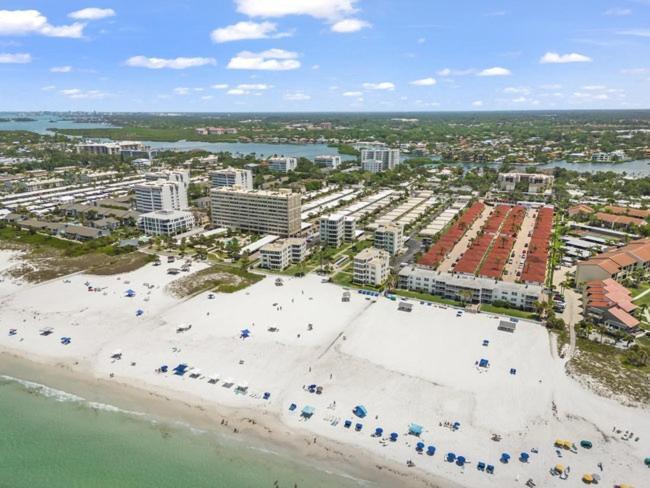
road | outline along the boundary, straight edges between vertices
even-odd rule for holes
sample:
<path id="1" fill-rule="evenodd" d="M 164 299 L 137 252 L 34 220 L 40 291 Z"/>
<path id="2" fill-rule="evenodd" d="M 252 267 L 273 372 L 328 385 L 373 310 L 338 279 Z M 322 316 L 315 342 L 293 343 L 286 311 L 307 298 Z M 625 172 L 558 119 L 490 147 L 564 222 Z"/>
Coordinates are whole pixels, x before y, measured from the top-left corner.
<path id="1" fill-rule="evenodd" d="M 576 341 L 575 325 L 582 320 L 582 295 L 573 289 L 564 289 L 563 294 L 565 301 L 565 309 L 561 317 L 568 326 L 570 338 L 569 343 L 569 349 L 566 356 L 569 360 L 575 353 Z M 562 267 L 554 273 L 553 279 L 553 283 L 557 290 L 561 289 L 560 284 L 564 282 L 568 273 L 575 272 L 576 268 L 575 266 L 572 267 Z"/>

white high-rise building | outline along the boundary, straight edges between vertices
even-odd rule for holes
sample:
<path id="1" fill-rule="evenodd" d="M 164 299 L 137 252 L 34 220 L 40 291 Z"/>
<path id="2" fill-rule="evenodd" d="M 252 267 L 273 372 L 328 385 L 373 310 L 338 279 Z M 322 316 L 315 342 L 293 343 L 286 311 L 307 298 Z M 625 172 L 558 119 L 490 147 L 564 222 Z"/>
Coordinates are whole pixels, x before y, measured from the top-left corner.
<path id="1" fill-rule="evenodd" d="M 294 171 L 297 167 L 297 158 L 287 157 L 273 157 L 268 159 L 268 166 L 269 170 L 276 172 L 281 172 L 286 173 L 290 171 Z"/>
<path id="2" fill-rule="evenodd" d="M 400 164 L 400 153 L 399 149 L 363 149 L 361 152 L 361 158 L 362 166 L 365 161 L 382 161 L 382 171 L 392 170 L 398 165 Z"/>
<path id="3" fill-rule="evenodd" d="M 369 159 L 371 160 L 365 160 L 361 162 L 363 171 L 374 173 L 378 173 L 384 171 L 384 165 L 382 161 Z"/>
<path id="4" fill-rule="evenodd" d="M 160 211 L 151 212 L 140 215 L 138 219 L 138 226 L 145 234 L 152 235 L 156 235 L 171 236 L 183 233 L 193 228 L 194 224 L 194 218 L 191 212 L 174 210 L 175 211 L 159 210 Z"/>
<path id="5" fill-rule="evenodd" d="M 224 169 L 216 170 L 209 173 L 211 184 L 213 188 L 217 188 L 237 186 L 247 190 L 253 190 L 253 175 L 251 170 L 247 169 L 242 169 L 229 167 Z"/>
<path id="6" fill-rule="evenodd" d="M 314 162 L 316 165 L 321 166 L 326 168 L 335 169 L 341 164 L 341 156 L 335 155 L 321 155 L 315 157 Z"/>
<path id="7" fill-rule="evenodd" d="M 147 181 L 135 186 L 136 206 L 136 210 L 141 213 L 152 212 L 160 210 L 185 210 L 189 208 L 188 199 L 188 191 L 190 179 L 188 170 L 176 170 L 174 171 L 165 171 L 158 173 L 150 173 L 145 175 Z"/>

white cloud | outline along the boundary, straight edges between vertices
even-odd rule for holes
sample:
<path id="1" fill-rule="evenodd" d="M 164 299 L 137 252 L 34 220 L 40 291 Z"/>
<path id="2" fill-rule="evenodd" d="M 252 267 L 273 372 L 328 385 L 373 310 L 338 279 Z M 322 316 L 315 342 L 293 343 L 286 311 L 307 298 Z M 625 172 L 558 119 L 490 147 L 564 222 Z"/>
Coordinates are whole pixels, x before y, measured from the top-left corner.
<path id="1" fill-rule="evenodd" d="M 508 76 L 512 73 L 509 69 L 501 67 L 491 67 L 493 68 L 488 68 L 481 71 L 476 75 L 478 76 L 485 77 Z"/>
<path id="2" fill-rule="evenodd" d="M 482 107 L 484 104 L 485 103 L 481 100 L 477 100 L 472 102 L 472 106 L 477 107 Z"/>
<path id="3" fill-rule="evenodd" d="M 211 95 L 206 95 L 201 97 L 202 100 L 209 100 L 213 99 L 213 96 Z"/>
<path id="4" fill-rule="evenodd" d="M 29 35 L 33 34 L 54 37 L 82 38 L 85 24 L 76 22 L 70 25 L 56 26 L 51 25 L 46 17 L 37 10 L 0 10 L 0 35 Z"/>
<path id="5" fill-rule="evenodd" d="M 325 19 L 331 21 L 340 19 L 356 12 L 354 5 L 358 0 L 235 0 L 237 7 L 237 11 L 251 17 L 281 17 L 289 15 L 306 15 L 321 19 Z"/>
<path id="6" fill-rule="evenodd" d="M 464 76 L 474 74 L 476 70 L 472 69 L 465 69 L 461 70 L 448 68 L 443 68 L 436 73 L 441 77 L 460 76 Z"/>
<path id="7" fill-rule="evenodd" d="M 516 98 L 512 100 L 512 102 L 517 103 L 523 103 L 527 101 L 528 99 L 525 97 L 521 96 L 521 97 Z"/>
<path id="8" fill-rule="evenodd" d="M 230 86 L 227 84 L 215 84 L 211 85 L 211 89 L 222 90 L 226 89 Z"/>
<path id="9" fill-rule="evenodd" d="M 586 85 L 581 87 L 582 90 L 593 91 L 601 91 L 606 89 L 606 86 L 602 85 Z"/>
<path id="10" fill-rule="evenodd" d="M 426 38 L 422 37 L 420 38 L 418 38 L 417 43 L 420 44 L 424 44 L 426 42 Z"/>
<path id="11" fill-rule="evenodd" d="M 552 83 L 548 84 L 544 84 L 540 85 L 540 88 L 548 90 L 557 90 L 562 88 L 562 85 L 560 84 L 555 83 Z"/>
<path id="12" fill-rule="evenodd" d="M 359 91 L 347 91 L 342 94 L 342 95 L 346 97 L 359 97 L 363 95 L 363 92 Z"/>
<path id="13" fill-rule="evenodd" d="M 363 88 L 370 90 L 394 90 L 395 88 L 395 84 L 391 82 L 381 82 L 377 83 L 363 83 Z"/>
<path id="14" fill-rule="evenodd" d="M 585 55 L 577 53 L 560 54 L 555 52 L 547 52 L 541 57 L 539 62 L 542 64 L 556 64 L 577 63 L 590 62 L 593 60 L 591 58 Z"/>
<path id="15" fill-rule="evenodd" d="M 184 87 L 175 87 L 173 91 L 175 95 L 183 96 L 188 95 L 190 92 L 190 88 Z"/>
<path id="16" fill-rule="evenodd" d="M 228 65 L 228 69 L 247 70 L 256 70 L 279 71 L 292 70 L 300 68 L 301 64 L 297 59 L 298 53 L 279 49 L 271 49 L 259 53 L 255 53 L 248 51 L 243 51 L 239 53 L 231 59 Z"/>
<path id="17" fill-rule="evenodd" d="M 71 18 L 77 20 L 97 20 L 101 19 L 115 16 L 116 14 L 114 10 L 109 8 L 85 8 L 80 10 L 72 12 L 67 16 Z"/>
<path id="18" fill-rule="evenodd" d="M 530 89 L 526 87 L 518 87 L 510 86 L 503 89 L 504 94 L 505 93 L 512 94 L 523 94 L 525 95 L 530 93 Z"/>
<path id="19" fill-rule="evenodd" d="M 303 101 L 310 100 L 311 96 L 308 95 L 301 91 L 296 91 L 292 92 L 288 92 L 284 94 L 284 99 L 290 101 Z"/>
<path id="20" fill-rule="evenodd" d="M 228 95 L 240 96 L 247 95 L 261 95 L 261 92 L 273 88 L 273 85 L 266 84 L 262 83 L 243 83 L 245 84 L 240 84 L 227 91 Z"/>
<path id="21" fill-rule="evenodd" d="M 30 54 L 26 53 L 0 53 L 0 64 L 26 64 L 31 62 L 32 58 Z"/>
<path id="22" fill-rule="evenodd" d="M 71 89 L 65 89 L 60 91 L 59 93 L 69 98 L 74 99 L 101 99 L 107 97 L 109 94 L 99 90 L 84 90 L 76 88 Z"/>
<path id="23" fill-rule="evenodd" d="M 431 77 L 411 81 L 410 83 L 411 85 L 422 86 L 432 86 L 437 84 L 437 80 Z"/>
<path id="24" fill-rule="evenodd" d="M 42 91 L 52 91 L 56 89 L 56 86 L 54 85 L 46 85 L 41 88 Z"/>
<path id="25" fill-rule="evenodd" d="M 331 29 L 333 32 L 342 33 L 350 33 L 357 32 L 365 28 L 368 28 L 372 25 L 368 22 L 363 20 L 352 18 L 341 20 L 332 24 Z"/>
<path id="26" fill-rule="evenodd" d="M 611 16 L 626 16 L 631 14 L 631 9 L 625 8 L 610 8 L 604 12 L 604 15 Z"/>
<path id="27" fill-rule="evenodd" d="M 621 74 L 628 75 L 643 75 L 649 73 L 650 73 L 650 68 L 629 68 L 627 69 L 623 69 L 621 70 Z"/>
<path id="28" fill-rule="evenodd" d="M 140 55 L 129 58 L 126 62 L 127 66 L 151 69 L 184 69 L 209 65 L 215 65 L 217 61 L 213 58 L 199 57 L 179 57 L 170 59 L 151 57 L 147 57 Z"/>
<path id="29" fill-rule="evenodd" d="M 272 88 L 272 85 L 271 85 L 259 83 L 257 84 L 239 84 L 237 88 L 245 90 L 267 90 Z"/>
<path id="30" fill-rule="evenodd" d="M 58 67 L 54 67 L 50 68 L 50 72 L 55 73 L 68 73 L 72 71 L 72 67 L 70 66 L 56 66 Z"/>
<path id="31" fill-rule="evenodd" d="M 267 21 L 258 23 L 250 21 L 242 21 L 235 24 L 221 28 L 216 29 L 211 32 L 211 38 L 214 43 L 222 43 L 241 40 L 251 40 L 258 39 L 286 37 L 290 35 L 289 33 L 277 33 L 277 24 Z"/>
<path id="32" fill-rule="evenodd" d="M 650 37 L 650 29 L 629 29 L 631 30 L 627 30 L 619 32 L 620 35 L 625 35 L 639 37 L 643 37 L 645 38 Z"/>

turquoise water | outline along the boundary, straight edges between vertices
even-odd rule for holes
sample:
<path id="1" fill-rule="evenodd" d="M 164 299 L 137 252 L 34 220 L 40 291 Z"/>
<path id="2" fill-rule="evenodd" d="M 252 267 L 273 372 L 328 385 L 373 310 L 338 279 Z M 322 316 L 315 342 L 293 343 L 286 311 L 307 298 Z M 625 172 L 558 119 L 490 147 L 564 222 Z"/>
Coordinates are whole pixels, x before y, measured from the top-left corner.
<path id="1" fill-rule="evenodd" d="M 326 473 L 292 461 L 288 458 L 262 449 L 247 447 L 244 442 L 226 439 L 214 433 L 198 433 L 186 427 L 174 426 L 85 401 L 81 398 L 33 383 L 21 382 L 0 376 L 0 487 L 56 488 L 119 487 L 157 488 L 178 487 L 245 488 L 272 487 L 277 480 L 279 487 L 354 487 L 360 484 L 349 478 Z"/>
<path id="2" fill-rule="evenodd" d="M 45 114 L 45 115 L 30 113 L 0 112 L 0 118 L 9 119 L 21 117 L 36 119 L 32 121 L 18 121 L 0 122 L 0 131 L 8 131 L 13 130 L 28 131 L 43 134 L 51 134 L 48 128 L 70 129 L 84 129 L 110 127 L 111 125 L 95 123 L 76 123 L 70 120 L 62 120 L 59 114 Z"/>

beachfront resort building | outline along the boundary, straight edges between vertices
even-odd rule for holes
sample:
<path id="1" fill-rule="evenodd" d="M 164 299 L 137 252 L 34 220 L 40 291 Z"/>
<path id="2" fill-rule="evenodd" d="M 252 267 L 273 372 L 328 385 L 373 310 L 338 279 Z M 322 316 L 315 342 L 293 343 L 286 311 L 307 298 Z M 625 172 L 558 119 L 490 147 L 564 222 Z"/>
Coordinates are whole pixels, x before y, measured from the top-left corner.
<path id="1" fill-rule="evenodd" d="M 260 250 L 261 262 L 260 267 L 274 270 L 281 271 L 287 268 L 291 265 L 301 263 L 306 258 L 307 250 L 306 239 L 300 238 L 289 238 L 275 241 L 265 245 Z"/>
<path id="2" fill-rule="evenodd" d="M 543 287 L 535 284 L 523 284 L 501 281 L 472 275 L 441 272 L 418 266 L 404 267 L 399 273 L 398 280 L 398 288 L 425 293 L 466 303 L 485 303 L 504 302 L 513 307 L 525 310 L 534 310 L 534 304 L 542 298 Z"/>
<path id="3" fill-rule="evenodd" d="M 269 234 L 286 237 L 299 233 L 301 229 L 301 194 L 282 191 L 245 190 L 237 187 L 224 187 L 211 190 L 212 221 L 215 226 L 224 227 L 250 232 Z"/>
<path id="4" fill-rule="evenodd" d="M 650 267 L 650 238 L 634 241 L 620 248 L 614 248 L 593 257 L 587 260 L 578 263 L 576 273 L 576 283 L 579 285 L 593 281 L 611 278 L 617 281 L 624 280 L 640 274 L 647 277 Z"/>
<path id="5" fill-rule="evenodd" d="M 135 185 L 136 209 L 138 212 L 145 213 L 161 210 L 185 210 L 189 208 L 188 199 L 188 191 L 190 180 L 189 171 L 183 170 L 168 171 L 153 173 L 149 173 L 145 175 L 146 182 Z"/>
<path id="6" fill-rule="evenodd" d="M 378 226 L 374 233 L 374 247 L 380 249 L 387 251 L 392 256 L 399 254 L 404 244 L 403 225 L 394 222 Z"/>
<path id="7" fill-rule="evenodd" d="M 398 165 L 400 164 L 400 149 L 391 149 L 383 148 L 381 149 L 363 149 L 361 152 L 361 159 L 362 165 L 366 171 L 370 171 L 370 169 L 366 169 L 364 162 L 369 161 L 381 162 L 381 169 L 378 171 L 385 171 L 394 169 Z M 375 163 L 373 163 L 371 167 L 375 167 Z M 377 170 L 372 172 L 378 172 Z"/>
<path id="8" fill-rule="evenodd" d="M 550 194 L 554 181 L 554 177 L 550 175 L 528 173 L 511 172 L 507 173 L 500 173 L 498 176 L 498 182 L 500 190 L 508 192 L 519 190 L 525 193 L 536 194 Z"/>
<path id="9" fill-rule="evenodd" d="M 289 157 L 273 157 L 269 158 L 267 162 L 269 170 L 275 172 L 287 173 L 296 169 L 297 165 L 297 158 Z"/>
<path id="10" fill-rule="evenodd" d="M 225 168 L 209 172 L 209 176 L 212 188 L 217 188 L 238 186 L 246 190 L 253 190 L 253 175 L 251 169 L 230 168 Z"/>
<path id="11" fill-rule="evenodd" d="M 390 272 L 390 256 L 387 251 L 373 248 L 366 248 L 355 256 L 353 262 L 353 279 L 354 283 L 363 285 L 380 286 L 385 283 L 389 276 Z"/>
<path id="12" fill-rule="evenodd" d="M 314 162 L 317 166 L 323 167 L 329 169 L 335 169 L 339 167 L 341 163 L 341 156 L 335 155 L 321 155 L 315 157 Z"/>
<path id="13" fill-rule="evenodd" d="M 147 235 L 168 236 L 174 236 L 191 230 L 194 226 L 194 218 L 191 212 L 176 210 L 159 210 L 142 214 L 138 217 L 138 228 Z"/>

